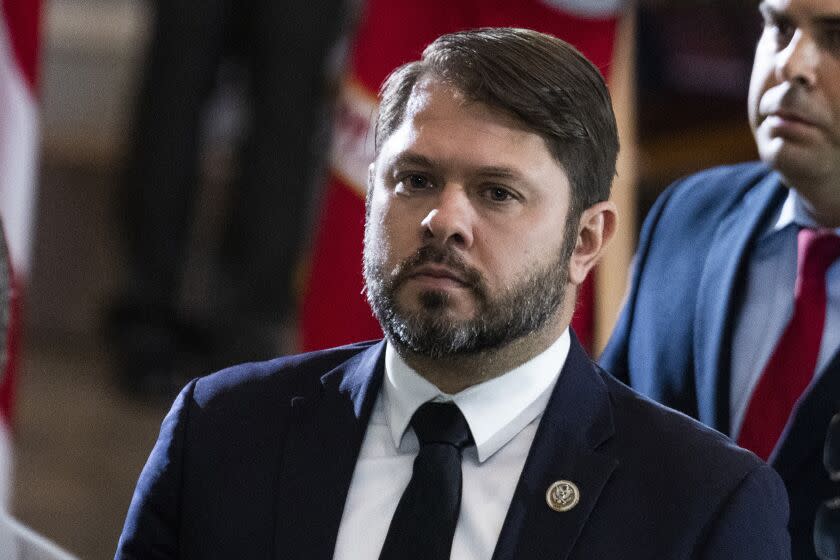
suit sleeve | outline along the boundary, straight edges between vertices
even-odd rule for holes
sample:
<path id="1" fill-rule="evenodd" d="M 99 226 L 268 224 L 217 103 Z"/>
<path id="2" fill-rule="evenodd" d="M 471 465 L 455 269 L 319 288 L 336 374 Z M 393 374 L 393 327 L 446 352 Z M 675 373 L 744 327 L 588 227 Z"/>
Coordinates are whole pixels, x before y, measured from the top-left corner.
<path id="1" fill-rule="evenodd" d="M 171 409 L 163 421 L 158 439 L 140 476 L 136 486 L 116 552 L 115 560 L 142 559 L 169 559 L 178 557 L 179 541 L 178 533 L 183 454 L 186 427 L 195 384 L 194 380 L 184 388 L 176 399 Z"/>
<path id="2" fill-rule="evenodd" d="M 702 542 L 698 543 L 696 558 L 704 560 L 716 560 L 724 558 L 731 560 L 789 560 L 791 556 L 791 547 L 788 529 L 789 501 L 782 481 L 773 469 L 763 463 L 747 475 L 735 489 L 717 513 L 712 517 L 710 528 Z"/>

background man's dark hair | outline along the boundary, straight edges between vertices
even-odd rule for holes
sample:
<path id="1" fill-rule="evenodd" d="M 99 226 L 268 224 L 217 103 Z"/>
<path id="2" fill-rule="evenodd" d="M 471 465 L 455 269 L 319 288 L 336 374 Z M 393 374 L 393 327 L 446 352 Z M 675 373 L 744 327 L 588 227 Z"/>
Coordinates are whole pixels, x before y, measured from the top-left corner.
<path id="1" fill-rule="evenodd" d="M 408 100 L 415 85 L 423 76 L 438 79 L 460 91 L 470 100 L 480 102 L 508 113 L 523 123 L 524 127 L 540 135 L 545 141 L 549 150 L 563 167 L 571 183 L 571 205 L 569 217 L 578 217 L 583 209 L 608 198 L 615 171 L 619 144 L 615 119 L 608 91 L 599 70 L 571 45 L 555 37 L 527 29 L 505 28 L 485 28 L 442 35 L 424 50 L 422 59 L 399 67 L 385 80 L 380 93 L 381 102 L 375 133 L 376 151 L 403 121 Z"/>

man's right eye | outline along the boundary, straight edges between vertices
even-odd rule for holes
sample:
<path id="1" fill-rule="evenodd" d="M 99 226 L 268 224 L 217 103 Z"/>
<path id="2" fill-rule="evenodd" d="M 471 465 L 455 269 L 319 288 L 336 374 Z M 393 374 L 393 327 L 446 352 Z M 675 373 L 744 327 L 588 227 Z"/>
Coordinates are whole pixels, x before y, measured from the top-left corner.
<path id="1" fill-rule="evenodd" d="M 426 176 L 417 174 L 409 174 L 404 177 L 402 181 L 407 188 L 420 190 L 428 188 L 430 184 L 430 182 Z"/>

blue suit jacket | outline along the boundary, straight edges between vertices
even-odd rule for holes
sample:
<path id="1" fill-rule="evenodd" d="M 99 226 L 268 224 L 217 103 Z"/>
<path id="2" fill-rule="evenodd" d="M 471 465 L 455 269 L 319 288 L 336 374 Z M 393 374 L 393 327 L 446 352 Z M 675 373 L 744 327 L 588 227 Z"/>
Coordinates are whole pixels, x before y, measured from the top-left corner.
<path id="1" fill-rule="evenodd" d="M 160 436 L 138 483 L 118 549 L 116 558 L 182 558 L 331 559 L 355 462 L 383 375 L 384 343 L 364 343 L 317 353 L 240 366 L 190 383 L 181 393 L 163 424 Z M 494 556 L 494 560 L 633 559 L 788 559 L 787 502 L 782 483 L 771 469 L 713 430 L 637 395 L 594 365 L 575 340 L 541 422 L 502 529 Z M 546 505 L 545 491 L 557 479 L 573 480 L 580 489 L 580 502 L 573 510 L 559 514 Z"/>
<path id="2" fill-rule="evenodd" d="M 665 192 L 654 205 L 643 226 L 627 300 L 611 339 L 600 361 L 604 368 L 649 397 L 680 410 L 725 433 L 730 433 L 731 346 L 733 325 L 743 298 L 749 254 L 762 228 L 779 209 L 787 193 L 778 176 L 762 164 L 754 163 L 713 169 L 682 180 Z M 840 409 L 840 359 L 835 355 L 826 372 L 803 399 L 769 461 L 784 479 L 790 496 L 791 514 L 790 525 L 794 559 L 814 559 L 812 529 L 818 502 L 840 493 L 838 486 L 830 483 L 822 464 L 822 449 L 831 416 Z"/>

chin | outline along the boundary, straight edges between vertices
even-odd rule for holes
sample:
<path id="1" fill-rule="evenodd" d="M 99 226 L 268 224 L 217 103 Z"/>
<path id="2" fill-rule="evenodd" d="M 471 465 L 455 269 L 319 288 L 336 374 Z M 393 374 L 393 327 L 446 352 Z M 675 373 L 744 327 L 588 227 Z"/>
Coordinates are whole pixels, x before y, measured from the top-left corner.
<path id="1" fill-rule="evenodd" d="M 405 290 L 400 295 L 397 302 L 400 309 L 413 313 L 421 313 L 426 312 L 437 315 L 447 315 L 447 318 L 452 318 L 463 305 L 460 295 L 444 290 L 422 289 L 424 290 Z"/>
<path id="2" fill-rule="evenodd" d="M 823 167 L 823 162 L 818 162 L 812 147 L 800 145 L 794 142 L 778 138 L 774 138 L 758 148 L 762 161 L 788 179 L 802 178 L 807 180 L 811 178 L 819 168 Z"/>

